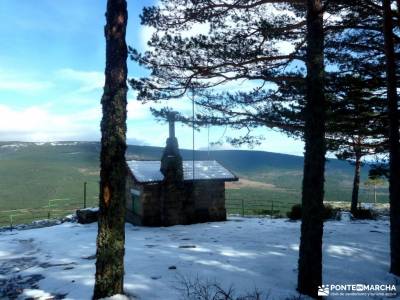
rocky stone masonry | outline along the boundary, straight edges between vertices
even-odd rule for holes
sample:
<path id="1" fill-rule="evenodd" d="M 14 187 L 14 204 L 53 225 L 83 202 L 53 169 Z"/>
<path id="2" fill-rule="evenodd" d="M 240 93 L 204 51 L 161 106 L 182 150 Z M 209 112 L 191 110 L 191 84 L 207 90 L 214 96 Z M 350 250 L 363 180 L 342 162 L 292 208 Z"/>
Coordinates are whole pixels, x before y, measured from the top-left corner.
<path id="1" fill-rule="evenodd" d="M 188 224 L 211 221 L 221 221 L 226 220 L 224 181 L 207 180 L 195 181 L 184 181 L 183 165 L 181 156 L 179 150 L 178 141 L 175 136 L 175 112 L 170 112 L 168 116 L 169 126 L 169 136 L 167 139 L 165 148 L 162 155 L 160 171 L 164 175 L 164 179 L 161 183 L 143 184 L 138 184 L 132 176 L 128 176 L 127 193 L 127 220 L 132 223 L 147 226 L 169 226 L 181 224 Z M 131 188 L 140 191 L 139 203 L 135 213 L 133 210 Z"/>
<path id="2" fill-rule="evenodd" d="M 170 216 L 172 215 L 178 223 L 174 224 L 189 224 L 212 221 L 226 221 L 225 196 L 224 181 L 202 180 L 204 181 L 184 182 L 184 197 L 179 215 L 173 215 L 174 212 L 170 212 Z M 141 195 L 139 200 L 141 205 L 137 215 L 132 212 L 131 197 L 129 193 L 127 204 L 127 221 L 136 224 L 146 226 L 168 226 L 173 224 L 165 222 L 165 218 L 162 218 L 161 197 L 163 187 L 161 183 L 141 185 L 135 183 L 130 187 L 141 191 Z M 171 205 L 169 209 L 175 209 Z"/>
<path id="3" fill-rule="evenodd" d="M 78 223 L 83 224 L 87 224 L 95 222 L 99 221 L 98 220 L 98 208 L 86 208 L 84 209 L 79 209 L 76 211 L 77 219 Z"/>
<path id="4" fill-rule="evenodd" d="M 183 181 L 183 169 L 182 158 L 180 154 L 177 138 L 175 136 L 175 127 L 174 123 L 175 119 L 175 113 L 171 112 L 168 116 L 169 126 L 169 137 L 167 138 L 166 145 L 161 160 L 161 165 L 160 172 L 164 175 L 164 179 L 161 185 L 160 199 L 161 225 L 168 226 L 182 224 L 185 222 L 185 217 L 183 209 L 183 204 L 185 200 L 185 193 Z"/>

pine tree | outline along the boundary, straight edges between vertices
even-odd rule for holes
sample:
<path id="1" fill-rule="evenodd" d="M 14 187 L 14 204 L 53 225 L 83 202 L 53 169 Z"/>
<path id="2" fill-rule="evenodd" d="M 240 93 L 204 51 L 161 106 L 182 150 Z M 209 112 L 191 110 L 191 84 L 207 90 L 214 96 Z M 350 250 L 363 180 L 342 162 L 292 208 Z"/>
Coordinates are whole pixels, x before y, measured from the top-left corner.
<path id="1" fill-rule="evenodd" d="M 399 122 L 396 65 L 393 26 L 393 15 L 390 0 L 383 0 L 383 21 L 384 45 L 386 61 L 387 99 L 389 122 L 389 148 L 390 154 L 389 173 L 390 220 L 390 241 L 391 257 L 390 272 L 396 275 L 400 276 L 400 165 Z"/>
<path id="2" fill-rule="evenodd" d="M 97 244 L 97 254 L 95 284 L 93 298 L 97 299 L 123 293 L 124 261 L 125 226 L 125 201 L 127 168 L 125 158 L 126 145 L 127 89 L 127 46 L 125 40 L 127 21 L 127 4 L 125 0 L 108 0 L 106 17 L 107 21 L 105 28 L 106 48 L 106 61 L 104 93 L 101 100 L 103 112 L 103 117 L 101 123 L 101 158 L 99 213 Z"/>
<path id="3" fill-rule="evenodd" d="M 303 215 L 299 267 L 299 278 L 298 291 L 317 298 L 317 288 L 322 282 L 322 241 L 323 221 L 322 217 L 325 153 L 325 115 L 326 103 L 324 95 L 324 57 L 323 8 L 320 0 L 308 0 L 306 7 L 302 1 L 275 1 L 241 0 L 230 3 L 223 1 L 206 1 L 162 0 L 159 6 L 145 9 L 142 16 L 142 23 L 155 28 L 156 32 L 149 42 L 151 51 L 141 54 L 130 48 L 131 57 L 139 63 L 152 71 L 149 77 L 131 80 L 131 86 L 138 91 L 138 100 L 159 100 L 183 97 L 189 90 L 195 90 L 198 97 L 197 105 L 209 110 L 207 114 L 199 117 L 198 123 L 212 123 L 218 125 L 227 125 L 237 128 L 254 128 L 260 126 L 284 128 L 292 133 L 303 129 L 306 144 L 303 186 Z M 252 91 L 235 94 L 221 93 L 212 88 L 228 82 L 236 82 L 240 80 L 247 80 L 258 85 Z M 289 90 L 292 82 L 306 83 L 306 101 L 301 94 L 288 102 L 280 101 L 280 91 L 274 88 L 275 83 Z M 283 124 L 282 115 L 287 114 L 287 121 L 291 118 L 291 111 L 286 107 L 298 105 L 297 99 L 305 102 L 304 121 Z M 187 38 L 187 33 L 195 24 L 207 24 L 209 31 L 209 35 L 199 34 Z M 248 134 L 231 142 L 255 142 Z M 283 43 L 291 43 L 294 47 L 289 51 L 283 51 L 279 46 Z M 304 74 L 307 66 L 307 78 Z M 169 112 L 165 109 L 161 114 Z"/>
<path id="4" fill-rule="evenodd" d="M 387 125 L 388 149 L 390 154 L 389 165 L 389 187 L 391 230 L 391 240 L 390 244 L 391 252 L 391 272 L 400 275 L 400 157 L 399 134 L 399 120 L 397 92 L 396 87 L 400 69 L 396 64 L 396 59 L 400 52 L 400 38 L 394 28 L 399 28 L 400 24 L 399 6 L 400 1 L 381 0 L 360 0 L 344 1 L 339 0 L 332 2 L 332 6 L 339 5 L 345 8 L 348 13 L 343 16 L 342 24 L 347 30 L 344 39 L 332 39 L 332 47 L 337 49 L 330 55 L 337 56 L 347 56 L 348 60 L 347 70 L 358 69 L 361 63 L 370 72 L 374 72 L 377 79 L 382 79 L 386 90 L 387 104 L 386 114 L 388 119 Z M 381 163 L 375 171 L 382 174 L 387 172 Z M 397 12 L 392 12 L 392 6 L 397 3 Z M 397 22 L 393 23 L 393 15 L 397 17 Z M 355 59 L 358 63 L 352 65 Z"/>
<path id="5" fill-rule="evenodd" d="M 351 204 L 351 212 L 356 216 L 358 207 L 358 198 L 360 182 L 360 175 L 362 163 L 362 157 L 384 152 L 386 143 L 385 138 L 385 123 L 386 121 L 384 100 L 378 91 L 380 88 L 380 80 L 373 81 L 368 78 L 349 74 L 331 77 L 330 91 L 328 94 L 329 100 L 329 115 L 327 125 L 327 137 L 328 149 L 336 154 L 339 159 L 347 160 L 354 164 L 355 168 Z"/>
<path id="6" fill-rule="evenodd" d="M 264 126 L 281 130 L 289 135 L 305 137 L 305 127 L 307 112 L 304 97 L 308 91 L 303 64 L 306 59 L 304 5 L 291 3 L 285 7 L 297 18 L 280 17 L 278 21 L 274 18 L 268 19 L 259 8 L 271 1 L 238 1 L 233 4 L 222 2 L 203 1 L 189 8 L 183 17 L 176 13 L 186 1 L 169 1 L 178 5 L 169 7 L 170 15 L 166 18 L 162 9 L 148 9 L 144 15 L 144 23 L 166 30 L 172 25 L 177 25 L 174 30 L 186 30 L 193 22 L 206 23 L 211 19 L 211 33 L 214 39 L 209 39 L 205 36 L 187 40 L 169 35 L 155 37 L 149 44 L 156 47 L 155 52 L 142 56 L 132 51 L 133 58 L 153 69 L 153 80 L 140 80 L 133 82 L 133 86 L 140 90 L 139 96 L 142 100 L 146 98 L 163 99 L 182 96 L 190 84 L 194 84 L 201 92 L 196 104 L 205 110 L 197 116 L 197 125 L 211 124 L 230 126 L 237 129 L 249 129 Z M 384 121 L 382 126 L 388 129 L 390 156 L 391 245 L 391 271 L 398 275 L 400 268 L 400 206 L 399 202 L 400 170 L 398 107 L 395 87 L 399 69 L 394 62 L 400 51 L 400 38 L 392 28 L 400 26 L 399 9 L 395 13 L 390 8 L 395 1 L 365 0 L 336 0 L 327 2 L 324 9 L 332 18 L 327 18 L 324 25 L 326 35 L 325 52 L 327 62 L 340 73 L 361 74 L 367 84 L 376 81 L 372 86 L 379 94 L 387 85 L 389 127 Z M 250 92 L 226 93 L 204 92 L 205 89 L 235 79 L 259 80 L 261 85 Z M 294 49 L 288 56 L 273 56 L 280 51 L 266 51 L 269 41 L 276 43 L 283 40 L 288 41 L 295 45 Z M 248 133 L 239 138 L 231 139 L 232 143 L 254 143 L 257 139 Z M 235 19 L 224 22 L 232 11 L 236 12 Z M 221 79 L 208 84 L 204 84 L 204 79 Z M 331 83 L 328 75 L 325 86 L 330 88 Z M 236 22 L 241 25 L 233 29 L 231 25 Z M 392 18 L 393 13 L 397 19 L 394 25 Z M 240 9 L 246 12 L 245 17 L 240 14 Z M 250 28 L 250 20 L 256 20 Z M 353 204 L 357 194 L 354 190 Z M 176 23 L 172 15 L 177 15 Z M 163 111 L 155 113 L 163 115 Z M 162 61 L 156 61 L 161 57 Z"/>
<path id="7" fill-rule="evenodd" d="M 337 10 L 341 6 L 346 13 L 342 15 L 342 28 L 335 38 L 331 39 L 331 44 L 329 48 L 334 49 L 328 56 L 346 58 L 348 62 L 346 66 L 347 70 L 358 70 L 361 64 L 365 66 L 365 70 L 375 73 L 374 78 L 383 79 L 387 100 L 387 106 L 386 113 L 388 121 L 387 132 L 389 157 L 389 171 L 384 164 L 378 163 L 373 173 L 381 175 L 388 175 L 389 179 L 390 216 L 391 223 L 390 228 L 390 242 L 391 256 L 390 271 L 396 275 L 400 275 L 400 160 L 399 127 L 398 97 L 396 88 L 400 70 L 396 62 L 400 52 L 400 38 L 398 34 L 400 23 L 400 1 L 382 0 L 339 0 L 331 2 L 330 6 Z M 394 3 L 397 7 L 397 11 L 393 12 Z M 392 21 L 395 15 L 396 22 Z"/>
<path id="8" fill-rule="evenodd" d="M 306 62 L 307 66 L 306 91 L 304 118 L 305 122 L 304 139 L 305 143 L 304 168 L 302 191 L 302 215 L 301 234 L 299 256 L 298 289 L 300 293 L 317 298 L 318 286 L 322 286 L 322 251 L 323 217 L 324 179 L 325 157 L 326 150 L 325 135 L 326 100 L 325 101 L 324 80 L 324 43 L 323 10 L 322 4 L 320 0 L 307 0 L 307 57 Z"/>

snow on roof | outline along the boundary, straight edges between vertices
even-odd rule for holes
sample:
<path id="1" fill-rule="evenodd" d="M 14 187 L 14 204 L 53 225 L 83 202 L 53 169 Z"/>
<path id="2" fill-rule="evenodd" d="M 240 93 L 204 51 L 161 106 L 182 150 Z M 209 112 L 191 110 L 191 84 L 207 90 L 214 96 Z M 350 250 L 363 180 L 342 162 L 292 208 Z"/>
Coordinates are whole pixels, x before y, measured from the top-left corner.
<path id="1" fill-rule="evenodd" d="M 212 180 L 235 181 L 239 179 L 236 176 L 216 161 L 194 161 L 194 179 L 193 176 L 193 161 L 183 161 L 184 180 Z M 141 183 L 158 182 L 162 181 L 164 177 L 160 170 L 161 161 L 140 161 L 133 160 L 129 161 L 126 161 L 133 175 L 137 181 Z"/>

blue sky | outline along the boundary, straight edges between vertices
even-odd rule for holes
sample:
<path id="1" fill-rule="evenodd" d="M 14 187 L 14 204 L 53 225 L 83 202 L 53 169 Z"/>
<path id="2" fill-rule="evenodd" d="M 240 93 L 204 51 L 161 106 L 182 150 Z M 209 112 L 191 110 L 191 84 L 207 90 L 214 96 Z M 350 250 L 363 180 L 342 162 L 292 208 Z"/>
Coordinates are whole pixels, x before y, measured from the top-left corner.
<path id="1" fill-rule="evenodd" d="M 0 141 L 15 141 L 100 140 L 99 126 L 101 117 L 100 101 L 104 79 L 105 47 L 103 32 L 106 0 L 0 0 L 0 17 L 3 26 L 0 26 Z M 149 112 L 149 104 L 144 105 L 136 101 L 134 93 L 130 91 L 128 95 L 128 143 L 163 146 L 168 133 L 167 126 L 156 122 Z M 128 44 L 140 50 L 144 50 L 150 30 L 140 25 L 139 15 L 143 6 L 153 4 L 152 0 L 128 1 L 129 14 L 127 40 Z M 265 136 L 265 141 L 255 149 L 300 155 L 304 152 L 302 142 L 290 139 L 278 133 L 262 128 L 257 133 Z M 192 148 L 192 132 L 190 128 L 178 125 L 177 134 L 181 148 Z M 207 148 L 207 130 L 196 133 L 195 148 Z M 168 104 L 178 111 L 190 112 L 190 104 L 188 100 L 179 100 Z M 138 66 L 128 61 L 129 77 L 141 76 L 145 73 Z M 224 128 L 210 127 L 210 142 L 217 141 L 223 134 Z M 233 136 L 238 133 L 228 129 L 227 134 Z"/>

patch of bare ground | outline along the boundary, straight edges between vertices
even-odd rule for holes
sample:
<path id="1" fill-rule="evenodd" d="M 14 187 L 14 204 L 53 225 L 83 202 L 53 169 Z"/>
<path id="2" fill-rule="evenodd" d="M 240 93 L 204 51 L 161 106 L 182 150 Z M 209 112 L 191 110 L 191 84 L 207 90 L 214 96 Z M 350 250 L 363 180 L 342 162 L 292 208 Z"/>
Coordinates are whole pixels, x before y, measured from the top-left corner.
<path id="1" fill-rule="evenodd" d="M 361 203 L 361 207 L 371 209 L 381 215 L 388 215 L 390 206 L 389 203 Z M 330 202 L 325 202 L 325 204 L 328 204 L 335 208 L 347 211 L 350 211 L 351 204 L 350 202 L 336 201 L 328 201 Z"/>
<path id="2" fill-rule="evenodd" d="M 138 154 L 127 154 L 126 157 L 127 160 L 146 160 L 146 157 L 142 155 Z"/>
<path id="3" fill-rule="evenodd" d="M 250 180 L 248 179 L 240 178 L 239 181 L 233 182 L 226 182 L 225 186 L 227 190 L 228 189 L 232 189 L 249 188 L 255 188 L 273 190 L 282 190 L 273 184 Z"/>
<path id="4" fill-rule="evenodd" d="M 351 203 L 352 202 L 338 201 L 328 201 L 330 202 L 325 202 L 325 204 L 329 204 L 333 207 L 335 208 L 350 209 Z M 388 209 L 389 207 L 389 203 L 370 203 L 362 202 L 361 205 L 364 206 L 373 207 L 379 209 Z"/>
<path id="5" fill-rule="evenodd" d="M 78 170 L 81 174 L 94 176 L 98 176 L 99 174 L 99 170 L 96 170 L 84 168 L 78 168 Z"/>

